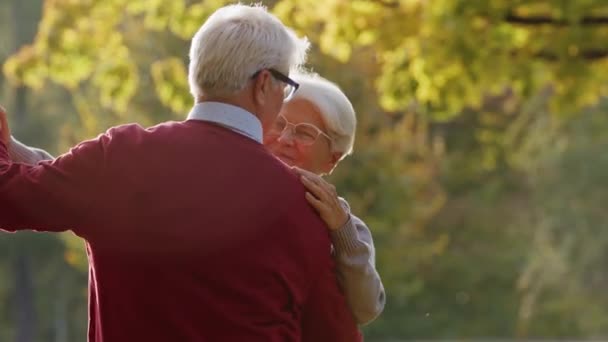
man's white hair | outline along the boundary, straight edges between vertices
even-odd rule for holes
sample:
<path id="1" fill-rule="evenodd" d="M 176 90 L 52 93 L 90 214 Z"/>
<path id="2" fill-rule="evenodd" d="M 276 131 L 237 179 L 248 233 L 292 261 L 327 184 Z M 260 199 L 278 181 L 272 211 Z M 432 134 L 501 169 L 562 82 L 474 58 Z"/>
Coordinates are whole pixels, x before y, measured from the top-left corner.
<path id="1" fill-rule="evenodd" d="M 309 73 L 297 73 L 291 77 L 300 84 L 292 99 L 303 99 L 308 101 L 314 105 L 319 111 L 322 119 L 328 131 L 328 135 L 332 138 L 332 152 L 338 152 L 343 154 L 342 158 L 352 153 L 354 144 L 357 121 L 354 109 L 349 99 L 337 85 L 322 77 L 317 74 Z"/>
<path id="2" fill-rule="evenodd" d="M 273 68 L 286 74 L 291 70 L 297 70 L 305 60 L 309 44 L 307 38 L 299 39 L 292 30 L 284 26 L 278 18 L 268 12 L 264 6 L 258 5 L 249 6 L 238 4 L 222 7 L 213 13 L 194 36 L 190 47 L 189 82 L 190 90 L 195 99 L 203 95 L 220 96 L 229 96 L 243 89 L 254 74 L 259 70 Z"/>

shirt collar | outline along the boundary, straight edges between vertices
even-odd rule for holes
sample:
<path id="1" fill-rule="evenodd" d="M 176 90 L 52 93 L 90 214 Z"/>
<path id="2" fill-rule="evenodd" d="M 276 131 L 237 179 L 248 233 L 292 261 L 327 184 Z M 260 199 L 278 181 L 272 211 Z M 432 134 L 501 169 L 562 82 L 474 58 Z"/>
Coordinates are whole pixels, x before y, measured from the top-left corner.
<path id="1" fill-rule="evenodd" d="M 243 108 L 228 104 L 219 102 L 199 102 L 194 106 L 188 115 L 188 120 L 197 120 L 215 123 L 230 129 L 262 144 L 262 136 L 263 132 L 261 123 L 255 115 Z"/>

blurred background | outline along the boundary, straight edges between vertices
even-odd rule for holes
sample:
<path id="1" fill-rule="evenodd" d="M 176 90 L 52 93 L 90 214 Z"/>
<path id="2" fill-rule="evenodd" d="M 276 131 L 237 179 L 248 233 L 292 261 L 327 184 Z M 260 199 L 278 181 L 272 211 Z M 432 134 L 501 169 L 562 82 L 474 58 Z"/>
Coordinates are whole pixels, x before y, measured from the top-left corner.
<path id="1" fill-rule="evenodd" d="M 389 296 L 384 314 L 363 329 L 367 341 L 524 339 L 560 339 L 583 340 L 608 338 L 608 213 L 604 213 L 608 192 L 608 0 L 373 0 L 282 0 L 263 2 L 288 25 L 313 42 L 309 67 L 339 84 L 354 103 L 359 121 L 355 151 L 330 177 L 356 213 L 368 223 L 375 237 L 378 268 Z M 83 139 L 93 137 L 113 125 L 132 122 L 151 125 L 167 120 L 183 120 L 193 103 L 188 91 L 185 66 L 190 38 L 213 10 L 232 1 L 153 0 L 0 0 L 0 103 L 8 109 L 14 136 L 58 155 Z M 14 342 L 48 341 L 52 342 L 85 341 L 87 322 L 87 263 L 82 241 L 72 235 L 0 234 L 0 341 Z"/>

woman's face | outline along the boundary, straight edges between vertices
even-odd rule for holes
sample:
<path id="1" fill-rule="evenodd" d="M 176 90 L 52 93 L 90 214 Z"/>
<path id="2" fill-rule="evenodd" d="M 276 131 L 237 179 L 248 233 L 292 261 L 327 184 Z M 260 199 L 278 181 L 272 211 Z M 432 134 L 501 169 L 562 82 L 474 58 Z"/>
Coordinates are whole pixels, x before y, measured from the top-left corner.
<path id="1" fill-rule="evenodd" d="M 341 153 L 331 152 L 331 142 L 319 111 L 312 103 L 303 99 L 295 99 L 284 104 L 280 113 L 272 127 L 265 131 L 264 144 L 274 155 L 288 165 L 301 168 L 317 174 L 325 174 L 330 172 L 340 158 Z"/>

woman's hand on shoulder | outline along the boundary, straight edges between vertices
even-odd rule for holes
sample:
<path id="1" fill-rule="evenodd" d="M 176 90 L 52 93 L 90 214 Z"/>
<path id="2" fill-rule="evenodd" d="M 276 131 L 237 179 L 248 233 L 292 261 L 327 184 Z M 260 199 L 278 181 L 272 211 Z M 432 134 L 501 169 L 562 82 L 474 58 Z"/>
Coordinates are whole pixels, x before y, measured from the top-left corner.
<path id="1" fill-rule="evenodd" d="M 335 186 L 326 181 L 320 176 L 308 171 L 295 167 L 291 168 L 299 175 L 302 182 L 307 189 L 306 198 L 311 205 L 315 208 L 330 230 L 338 230 L 346 224 L 349 218 L 349 214 L 345 208 L 341 205 Z"/>

